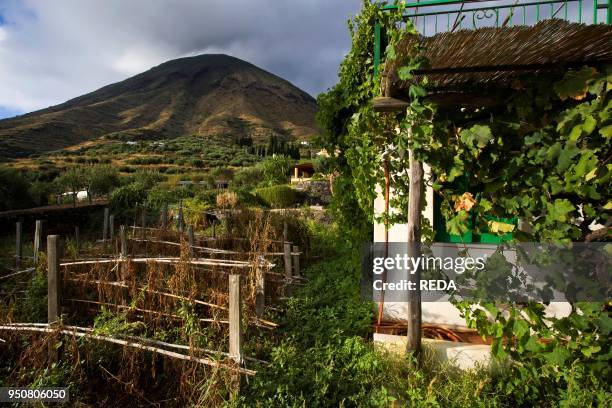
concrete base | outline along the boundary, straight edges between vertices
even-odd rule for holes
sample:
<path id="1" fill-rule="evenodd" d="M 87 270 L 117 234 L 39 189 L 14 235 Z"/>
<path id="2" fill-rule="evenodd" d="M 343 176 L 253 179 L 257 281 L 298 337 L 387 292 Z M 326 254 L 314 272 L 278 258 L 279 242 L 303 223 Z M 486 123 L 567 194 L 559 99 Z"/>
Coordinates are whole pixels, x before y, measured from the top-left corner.
<path id="1" fill-rule="evenodd" d="M 483 345 L 432 339 L 422 339 L 423 348 L 430 350 L 433 357 L 440 363 L 448 363 L 464 370 L 468 370 L 478 367 L 488 367 L 491 361 L 490 345 Z M 405 336 L 382 334 L 374 333 L 374 343 L 389 351 L 404 355 L 407 341 Z"/>

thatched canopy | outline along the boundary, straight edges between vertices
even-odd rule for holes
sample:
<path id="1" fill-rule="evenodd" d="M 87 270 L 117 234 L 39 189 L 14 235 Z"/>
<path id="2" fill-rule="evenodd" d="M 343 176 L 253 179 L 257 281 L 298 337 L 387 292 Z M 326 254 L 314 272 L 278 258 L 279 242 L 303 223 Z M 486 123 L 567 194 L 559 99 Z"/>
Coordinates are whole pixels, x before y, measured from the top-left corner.
<path id="1" fill-rule="evenodd" d="M 597 67 L 612 63 L 612 25 L 588 25 L 573 23 L 555 19 L 543 21 L 534 26 L 520 26 L 500 28 L 487 27 L 474 30 L 441 33 L 431 37 L 422 37 L 417 40 L 413 37 L 408 37 L 397 51 L 398 58 L 386 66 L 383 75 L 387 95 L 406 100 L 408 84 L 398 78 L 397 69 L 406 61 L 408 50 L 412 49 L 412 41 L 420 41 L 424 47 L 424 56 L 429 60 L 429 67 L 415 73 L 428 76 L 429 82 L 428 89 L 441 94 L 448 92 L 460 92 L 496 88 L 513 88 L 520 85 L 518 80 L 526 76 L 539 75 L 549 75 L 571 66 L 581 66 L 586 64 Z"/>

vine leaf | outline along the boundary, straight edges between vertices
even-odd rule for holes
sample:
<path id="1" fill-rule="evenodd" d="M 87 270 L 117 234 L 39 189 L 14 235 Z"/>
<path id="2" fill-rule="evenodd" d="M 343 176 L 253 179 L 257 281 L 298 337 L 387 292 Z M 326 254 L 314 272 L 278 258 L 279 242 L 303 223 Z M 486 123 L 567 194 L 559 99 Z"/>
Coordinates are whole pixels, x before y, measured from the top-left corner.
<path id="1" fill-rule="evenodd" d="M 597 73 L 597 70 L 591 67 L 586 66 L 578 71 L 572 70 L 568 71 L 564 78 L 553 87 L 561 100 L 565 100 L 571 98 L 577 100 L 581 100 L 586 97 L 588 90 L 587 81 L 594 78 Z"/>
<path id="2" fill-rule="evenodd" d="M 569 351 L 563 347 L 557 346 L 550 352 L 544 354 L 544 358 L 551 364 L 561 366 L 570 355 Z"/>

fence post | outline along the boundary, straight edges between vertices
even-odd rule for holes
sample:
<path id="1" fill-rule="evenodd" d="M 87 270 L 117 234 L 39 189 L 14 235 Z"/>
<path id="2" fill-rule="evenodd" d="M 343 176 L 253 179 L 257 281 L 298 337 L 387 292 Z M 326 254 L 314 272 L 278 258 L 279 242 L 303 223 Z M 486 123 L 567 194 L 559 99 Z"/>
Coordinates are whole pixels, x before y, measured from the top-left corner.
<path id="1" fill-rule="evenodd" d="M 162 211 L 162 228 L 165 229 L 167 228 L 168 218 L 168 207 L 166 203 Z"/>
<path id="2" fill-rule="evenodd" d="M 184 221 L 183 214 L 182 205 L 179 209 L 177 222 L 178 224 L 178 228 L 179 232 L 183 233 L 183 226 L 184 228 L 183 221 Z"/>
<path id="3" fill-rule="evenodd" d="M 110 214 L 109 219 L 109 237 L 112 242 L 114 238 L 114 214 Z"/>
<path id="4" fill-rule="evenodd" d="M 192 254 L 193 254 L 194 239 L 194 232 L 193 227 L 192 225 L 188 225 L 187 233 L 188 235 L 189 253 Z"/>
<path id="5" fill-rule="evenodd" d="M 299 251 L 299 246 L 295 245 L 294 247 L 293 245 L 293 252 L 292 256 L 294 275 L 296 276 L 300 276 L 300 267 L 299 256 L 300 258 Z"/>
<path id="6" fill-rule="evenodd" d="M 126 260 L 128 251 L 127 246 L 127 238 L 126 229 L 125 225 L 120 225 L 120 258 L 122 259 L 121 266 L 121 279 L 126 281 L 127 277 L 127 265 Z"/>
<path id="7" fill-rule="evenodd" d="M 80 230 L 79 226 L 75 226 L 75 239 L 76 253 L 77 257 L 79 256 L 80 248 Z"/>
<path id="8" fill-rule="evenodd" d="M 61 288 L 59 266 L 59 260 L 60 242 L 58 235 L 49 235 L 47 238 L 47 255 L 48 277 L 48 323 L 52 323 L 58 321 L 61 314 Z"/>
<path id="9" fill-rule="evenodd" d="M 35 232 L 34 239 L 33 252 L 34 250 L 33 256 L 34 264 L 37 264 L 39 259 L 39 253 L 41 250 L 42 225 L 42 220 L 36 220 L 35 225 Z"/>
<path id="10" fill-rule="evenodd" d="M 261 317 L 263 314 L 265 307 L 265 270 L 262 262 L 258 261 L 255 277 L 256 295 L 256 316 Z"/>
<path id="11" fill-rule="evenodd" d="M 287 242 L 288 240 L 288 226 L 287 222 L 284 222 L 283 227 L 283 242 Z"/>
<path id="12" fill-rule="evenodd" d="M 23 222 L 19 221 L 16 224 L 16 268 L 19 269 L 21 265 L 21 262 L 23 254 L 23 246 L 22 223 Z"/>
<path id="13" fill-rule="evenodd" d="M 109 224 L 109 209 L 104 207 L 103 231 L 103 236 L 102 238 L 103 242 L 106 242 L 108 237 L 107 235 Z"/>
<path id="14" fill-rule="evenodd" d="M 241 305 L 240 282 L 240 274 L 230 274 L 229 277 L 229 356 L 239 364 L 242 362 L 242 339 L 241 316 Z"/>
<path id="15" fill-rule="evenodd" d="M 146 218 L 146 208 L 143 204 L 141 214 L 141 229 L 142 227 L 141 234 L 141 239 L 145 239 Z"/>
<path id="16" fill-rule="evenodd" d="M 284 257 L 285 277 L 287 278 L 291 278 L 292 276 L 292 272 L 291 251 L 291 244 L 285 241 L 284 246 Z"/>

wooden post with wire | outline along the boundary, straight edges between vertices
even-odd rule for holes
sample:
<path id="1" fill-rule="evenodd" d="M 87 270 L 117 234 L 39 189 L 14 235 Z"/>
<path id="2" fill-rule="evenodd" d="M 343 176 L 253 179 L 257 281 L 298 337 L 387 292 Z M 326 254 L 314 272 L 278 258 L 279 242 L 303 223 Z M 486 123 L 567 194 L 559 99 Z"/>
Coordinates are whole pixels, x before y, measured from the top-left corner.
<path id="1" fill-rule="evenodd" d="M 19 222 L 16 222 L 16 267 L 18 271 L 20 267 L 23 255 L 23 232 L 22 225 L 23 225 L 21 221 L 17 221 Z"/>
<path id="2" fill-rule="evenodd" d="M 60 237 L 57 235 L 49 235 L 47 238 L 47 286 L 48 296 L 47 307 L 48 305 L 47 322 L 50 324 L 59 322 L 61 315 L 61 286 L 60 263 Z M 48 344 L 48 363 L 51 368 L 59 359 L 60 350 L 56 346 L 53 341 Z"/>
<path id="3" fill-rule="evenodd" d="M 188 237 L 189 253 L 192 254 L 193 254 L 194 241 L 195 241 L 193 226 L 192 225 L 188 225 L 187 233 Z"/>
<path id="4" fill-rule="evenodd" d="M 108 208 L 104 208 L 103 229 L 103 233 L 102 238 L 103 242 L 106 242 L 108 237 L 109 219 L 109 210 Z"/>
<path id="5" fill-rule="evenodd" d="M 146 223 L 146 208 L 143 203 L 141 211 L 141 239 L 143 240 L 145 239 Z"/>
<path id="6" fill-rule="evenodd" d="M 33 256 L 34 264 L 37 264 L 39 259 L 39 254 L 41 250 L 41 246 L 42 242 L 41 243 L 42 235 L 42 220 L 36 220 L 35 225 L 35 231 L 33 247 Z"/>
<path id="7" fill-rule="evenodd" d="M 285 277 L 287 278 L 291 278 L 292 276 L 292 267 L 291 244 L 285 241 L 284 246 L 284 259 Z"/>
<path id="8" fill-rule="evenodd" d="M 123 261 L 127 258 L 128 254 L 127 238 L 127 234 L 125 225 L 120 225 L 120 257 Z M 121 279 L 125 281 L 127 278 L 127 264 L 125 261 L 121 263 Z"/>
<path id="9" fill-rule="evenodd" d="M 61 313 L 61 286 L 59 264 L 60 240 L 58 235 L 49 235 L 47 238 L 47 266 L 48 270 L 47 274 L 48 284 L 48 323 L 53 323 L 59 320 Z"/>
<path id="10" fill-rule="evenodd" d="M 256 309 L 256 317 L 262 317 L 264 312 L 265 306 L 265 267 L 262 262 L 258 262 L 256 269 L 255 278 Z"/>
<path id="11" fill-rule="evenodd" d="M 74 238 L 75 240 L 76 254 L 78 258 L 80 251 L 80 230 L 79 226 L 75 226 L 74 229 Z"/>
<path id="12" fill-rule="evenodd" d="M 114 239 L 114 214 L 110 214 L 109 219 L 109 238 L 111 241 L 111 243 Z"/>
<path id="13" fill-rule="evenodd" d="M 184 227 L 184 219 L 182 205 L 179 209 L 177 220 L 177 225 L 179 232 L 181 232 L 182 234 Z"/>
<path id="14" fill-rule="evenodd" d="M 241 316 L 241 305 L 240 282 L 240 274 L 230 274 L 229 277 L 229 354 L 232 359 L 239 364 L 241 364 L 243 359 L 242 350 L 242 339 Z"/>
<path id="15" fill-rule="evenodd" d="M 165 229 L 167 228 L 168 224 L 168 206 L 169 205 L 165 204 L 162 211 L 162 216 L 161 220 L 162 228 Z"/>
<path id="16" fill-rule="evenodd" d="M 293 264 L 293 272 L 294 276 L 301 276 L 300 273 L 300 267 L 299 256 L 300 258 L 299 251 L 299 246 L 295 245 L 296 246 L 293 246 L 292 260 Z"/>

